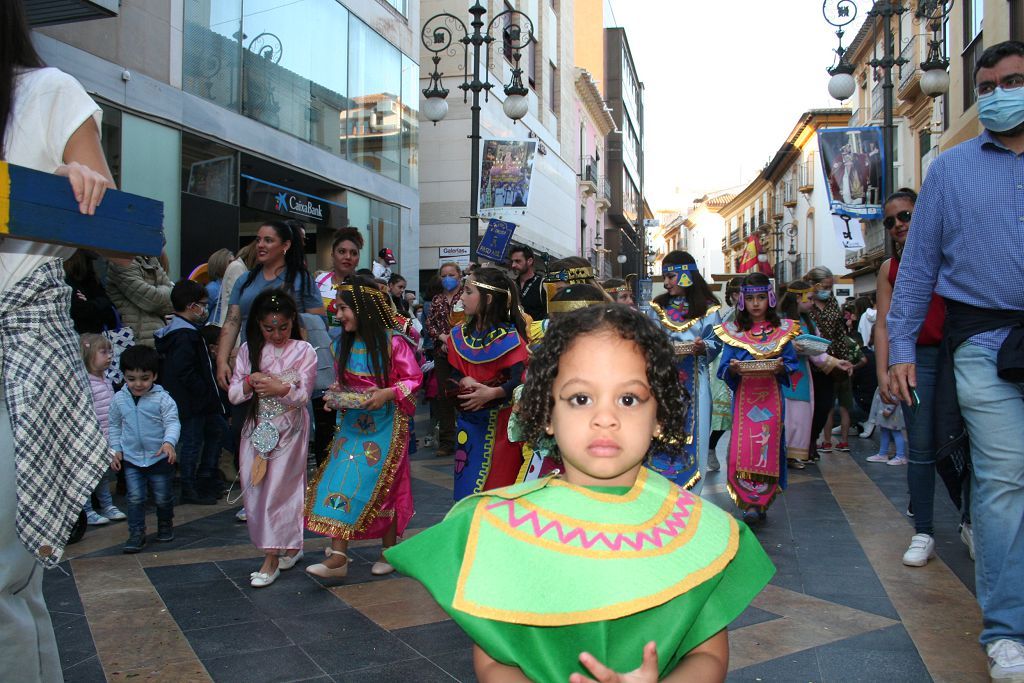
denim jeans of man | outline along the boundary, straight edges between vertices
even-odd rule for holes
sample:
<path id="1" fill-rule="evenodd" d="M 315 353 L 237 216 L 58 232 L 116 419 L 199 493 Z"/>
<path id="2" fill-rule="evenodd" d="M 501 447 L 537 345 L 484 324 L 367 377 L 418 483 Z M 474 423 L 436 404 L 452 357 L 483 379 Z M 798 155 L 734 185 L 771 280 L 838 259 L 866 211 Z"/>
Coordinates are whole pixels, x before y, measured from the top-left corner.
<path id="1" fill-rule="evenodd" d="M 934 504 L 936 473 L 936 459 L 934 433 L 934 411 L 935 389 L 939 349 L 931 346 L 916 346 L 916 390 L 920 403 L 916 407 L 902 406 L 909 440 L 909 462 L 907 472 L 907 479 L 915 529 L 915 533 L 934 534 Z"/>
<path id="2" fill-rule="evenodd" d="M 996 364 L 997 352 L 967 342 L 955 352 L 955 371 L 960 407 L 968 427 L 972 456 L 971 508 L 976 556 L 976 591 L 983 618 L 982 645 L 1004 638 L 1024 643 L 1024 497 L 1024 456 L 1020 447 L 1024 440 L 1024 385 L 1003 380 L 998 377 Z"/>
<path id="3" fill-rule="evenodd" d="M 158 520 L 171 520 L 173 516 L 173 497 L 172 488 L 174 468 L 165 458 L 147 467 L 139 467 L 127 461 L 123 461 L 127 490 L 128 507 L 127 511 L 129 534 L 137 533 L 145 533 L 145 508 L 147 496 L 147 485 L 152 488 L 156 504 Z"/>
<path id="4" fill-rule="evenodd" d="M 181 480 L 182 493 L 192 495 L 197 492 L 201 495 L 212 493 L 213 484 L 218 476 L 216 472 L 227 429 L 227 423 L 224 417 L 218 414 L 194 416 L 181 420 L 181 434 L 178 446 L 178 462 Z"/>

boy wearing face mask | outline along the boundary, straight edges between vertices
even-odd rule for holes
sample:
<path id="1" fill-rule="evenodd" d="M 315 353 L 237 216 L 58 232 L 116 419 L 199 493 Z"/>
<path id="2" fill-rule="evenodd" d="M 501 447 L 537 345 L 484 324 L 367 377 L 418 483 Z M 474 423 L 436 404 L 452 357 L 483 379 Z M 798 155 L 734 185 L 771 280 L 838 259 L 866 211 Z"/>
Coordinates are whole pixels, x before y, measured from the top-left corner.
<path id="1" fill-rule="evenodd" d="M 174 315 L 170 323 L 154 333 L 156 348 L 161 357 L 160 383 L 177 404 L 181 427 L 181 435 L 178 447 L 181 487 L 180 504 L 212 505 L 216 503 L 221 489 L 217 466 L 227 426 L 215 379 L 214 369 L 207 346 L 200 332 L 207 320 L 208 296 L 204 287 L 197 282 L 185 279 L 174 285 L 171 294 Z"/>

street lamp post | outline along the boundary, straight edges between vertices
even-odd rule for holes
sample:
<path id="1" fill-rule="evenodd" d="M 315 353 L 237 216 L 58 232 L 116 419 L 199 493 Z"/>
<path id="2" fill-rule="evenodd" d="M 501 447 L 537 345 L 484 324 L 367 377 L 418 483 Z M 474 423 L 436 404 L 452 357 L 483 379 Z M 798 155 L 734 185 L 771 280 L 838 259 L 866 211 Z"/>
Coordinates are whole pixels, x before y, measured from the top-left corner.
<path id="1" fill-rule="evenodd" d="M 782 258 L 782 238 L 785 236 L 789 238 L 789 248 L 787 252 L 787 256 L 794 256 L 798 253 L 795 246 L 795 241 L 798 234 L 798 228 L 795 222 L 780 223 L 777 219 L 771 234 L 774 239 L 775 271 L 775 276 L 778 283 L 780 275 L 779 268 Z M 789 278 L 787 282 L 793 279 Z"/>
<path id="2" fill-rule="evenodd" d="M 421 38 L 423 46 L 432 53 L 433 69 L 429 86 L 422 91 L 425 101 L 423 108 L 424 115 L 435 124 L 444 118 L 448 110 L 446 98 L 449 92 L 442 84 L 442 74 L 438 70 L 442 52 L 454 57 L 459 50 L 454 43 L 462 43 L 464 81 L 457 87 L 464 92 L 464 103 L 468 102 L 472 92 L 471 119 L 471 154 L 470 229 L 469 243 L 471 258 L 475 258 L 479 240 L 480 128 L 480 93 L 488 102 L 490 89 L 495 86 L 490 80 L 491 57 L 490 46 L 496 39 L 492 33 L 500 19 L 506 23 L 501 30 L 502 48 L 511 51 L 513 66 L 511 80 L 503 89 L 506 96 L 503 106 L 504 114 L 515 122 L 523 118 L 529 112 L 528 89 L 522 84 L 521 51 L 535 40 L 533 21 L 525 14 L 517 10 L 508 9 L 495 15 L 485 26 L 484 19 L 487 9 L 477 0 L 469 9 L 472 33 L 460 18 L 448 12 L 436 14 L 424 23 Z M 482 49 L 486 53 L 483 78 L 480 73 Z M 472 58 L 472 72 L 468 67 Z"/>

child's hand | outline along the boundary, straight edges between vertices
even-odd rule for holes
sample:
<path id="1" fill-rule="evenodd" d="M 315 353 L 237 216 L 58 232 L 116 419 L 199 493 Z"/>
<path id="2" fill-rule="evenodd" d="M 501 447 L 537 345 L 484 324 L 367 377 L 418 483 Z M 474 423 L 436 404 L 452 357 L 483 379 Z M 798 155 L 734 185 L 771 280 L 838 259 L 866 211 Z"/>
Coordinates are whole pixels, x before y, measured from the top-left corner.
<path id="1" fill-rule="evenodd" d="M 386 403 L 395 399 L 395 394 L 393 388 L 377 388 L 368 393 L 368 397 L 361 406 L 361 409 L 368 410 L 375 410 L 381 407 Z"/>
<path id="2" fill-rule="evenodd" d="M 122 468 L 122 463 L 123 453 L 115 451 L 112 455 L 111 468 L 115 471 L 120 471 Z"/>
<path id="3" fill-rule="evenodd" d="M 852 376 L 853 370 L 854 370 L 853 366 L 849 361 L 843 360 L 839 360 L 837 364 L 838 369 L 843 371 Z"/>
<path id="4" fill-rule="evenodd" d="M 657 683 L 659 671 L 656 643 L 652 641 L 646 644 L 643 651 L 643 659 L 640 667 L 629 673 L 618 673 L 611 670 L 600 662 L 593 656 L 585 652 L 580 654 L 579 661 L 596 677 L 592 679 L 575 673 L 570 676 L 569 683 Z"/>
<path id="5" fill-rule="evenodd" d="M 174 448 L 171 444 L 164 442 L 157 453 L 158 457 L 162 455 L 167 457 L 168 463 L 173 465 L 176 461 L 176 453 Z"/>
<path id="6" fill-rule="evenodd" d="M 696 355 L 704 355 L 707 349 L 706 344 L 703 338 L 698 338 L 694 340 L 694 344 L 693 353 Z"/>
<path id="7" fill-rule="evenodd" d="M 458 384 L 460 388 L 466 389 L 470 389 L 481 386 L 485 386 L 471 376 L 465 376 L 459 380 Z"/>
<path id="8" fill-rule="evenodd" d="M 498 399 L 504 397 L 504 391 L 499 387 L 491 387 L 475 382 L 476 386 L 469 392 L 459 395 L 459 399 L 462 405 L 462 410 L 470 412 L 474 412 L 483 408 L 486 404 Z"/>
<path id="9" fill-rule="evenodd" d="M 739 374 L 740 368 L 740 362 L 735 359 L 731 359 L 729 366 L 729 372 L 734 375 Z"/>

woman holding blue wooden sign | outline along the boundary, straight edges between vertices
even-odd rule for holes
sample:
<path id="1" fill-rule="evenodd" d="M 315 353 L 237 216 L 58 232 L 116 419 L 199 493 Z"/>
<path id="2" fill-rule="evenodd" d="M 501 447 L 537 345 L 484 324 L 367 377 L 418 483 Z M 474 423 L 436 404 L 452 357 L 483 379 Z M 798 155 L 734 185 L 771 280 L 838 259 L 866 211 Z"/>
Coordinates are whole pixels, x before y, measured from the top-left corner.
<path id="1" fill-rule="evenodd" d="M 75 249 L 55 244 L 6 238 L 0 241 L 0 348 L 4 349 L 0 395 L 0 616 L 0 680 L 63 681 L 51 622 L 42 594 L 42 566 L 54 567 L 61 559 L 66 541 L 84 503 L 108 465 L 108 447 L 92 409 L 88 382 L 78 354 L 78 342 L 69 316 L 71 289 L 65 285 L 62 259 L 70 256 Z M 32 45 L 20 2 L 2 2 L 0 10 L 0 161 L 0 230 L 9 232 L 10 182 L 7 163 L 68 177 L 80 213 L 93 215 L 108 188 L 115 186 L 100 147 L 100 109 L 75 79 L 55 69 L 45 68 Z"/>

